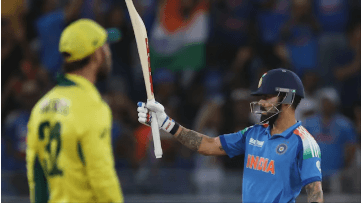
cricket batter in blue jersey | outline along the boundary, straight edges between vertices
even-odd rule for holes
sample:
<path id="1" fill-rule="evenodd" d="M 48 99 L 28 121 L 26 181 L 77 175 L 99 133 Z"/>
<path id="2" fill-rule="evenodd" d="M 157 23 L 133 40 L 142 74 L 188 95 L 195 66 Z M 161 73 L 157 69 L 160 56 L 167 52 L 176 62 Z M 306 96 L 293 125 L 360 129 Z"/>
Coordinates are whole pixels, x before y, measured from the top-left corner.
<path id="1" fill-rule="evenodd" d="M 172 134 L 176 139 L 189 148 L 205 155 L 228 155 L 230 158 L 241 154 L 245 155 L 242 191 L 242 202 L 264 202 L 268 203 L 277 202 L 285 203 L 294 201 L 304 186 L 308 196 L 308 202 L 323 202 L 321 167 L 321 155 L 319 147 L 315 140 L 295 117 L 295 110 L 304 95 L 304 89 L 300 79 L 294 72 L 284 69 L 274 69 L 264 74 L 259 81 L 258 89 L 251 94 L 261 98 L 256 102 L 251 102 L 251 112 L 261 114 L 261 122 L 236 133 L 221 135 L 217 137 L 210 137 L 183 127 L 169 117 L 164 111 L 164 107 L 159 103 L 146 102 L 146 103 L 138 102 L 138 110 L 139 122 L 149 125 L 153 118 L 148 111 L 155 111 L 160 128 Z"/>

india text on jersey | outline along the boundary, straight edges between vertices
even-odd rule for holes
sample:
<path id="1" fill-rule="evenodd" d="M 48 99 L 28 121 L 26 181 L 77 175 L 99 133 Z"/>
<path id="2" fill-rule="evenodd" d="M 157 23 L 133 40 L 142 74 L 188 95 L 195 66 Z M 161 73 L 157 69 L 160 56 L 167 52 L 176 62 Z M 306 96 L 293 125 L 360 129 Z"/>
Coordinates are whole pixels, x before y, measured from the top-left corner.
<path id="1" fill-rule="evenodd" d="M 254 157 L 254 155 L 252 155 L 248 154 L 248 158 L 246 168 L 248 168 L 256 170 L 261 171 L 268 173 L 270 172 L 271 174 L 275 175 L 274 160 L 270 160 L 270 163 L 268 158 L 260 157 L 258 156 Z"/>

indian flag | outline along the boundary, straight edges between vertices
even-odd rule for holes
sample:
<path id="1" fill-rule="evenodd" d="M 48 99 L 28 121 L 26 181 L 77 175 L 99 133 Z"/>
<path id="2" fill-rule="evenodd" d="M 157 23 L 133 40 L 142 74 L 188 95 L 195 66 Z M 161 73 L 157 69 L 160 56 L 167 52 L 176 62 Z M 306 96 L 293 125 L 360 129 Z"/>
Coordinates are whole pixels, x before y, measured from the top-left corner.
<path id="1" fill-rule="evenodd" d="M 157 20 L 150 33 L 150 47 L 151 65 L 152 69 L 165 68 L 175 71 L 179 71 L 184 69 L 199 70 L 205 66 L 205 44 L 207 39 L 209 27 L 207 8 L 208 8 L 206 1 L 200 1 L 190 13 L 190 16 L 186 21 L 183 17 L 181 11 L 181 0 L 165 0 L 164 3 L 158 11 Z"/>

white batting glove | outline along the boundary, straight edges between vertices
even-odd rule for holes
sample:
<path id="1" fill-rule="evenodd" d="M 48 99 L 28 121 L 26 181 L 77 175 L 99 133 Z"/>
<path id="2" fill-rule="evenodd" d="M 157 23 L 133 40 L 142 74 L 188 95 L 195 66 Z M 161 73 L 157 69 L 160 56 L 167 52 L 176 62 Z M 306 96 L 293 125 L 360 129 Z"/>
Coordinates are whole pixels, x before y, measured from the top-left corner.
<path id="1" fill-rule="evenodd" d="M 178 129 L 179 125 L 165 113 L 163 105 L 153 100 L 154 101 L 148 101 L 146 105 L 144 102 L 139 102 L 137 103 L 138 107 L 137 109 L 138 113 L 138 121 L 143 124 L 150 126 L 152 120 L 152 116 L 150 111 L 155 112 L 157 117 L 158 123 L 159 128 L 169 133 L 173 134 L 177 131 L 173 132 L 172 130 L 176 124 Z"/>

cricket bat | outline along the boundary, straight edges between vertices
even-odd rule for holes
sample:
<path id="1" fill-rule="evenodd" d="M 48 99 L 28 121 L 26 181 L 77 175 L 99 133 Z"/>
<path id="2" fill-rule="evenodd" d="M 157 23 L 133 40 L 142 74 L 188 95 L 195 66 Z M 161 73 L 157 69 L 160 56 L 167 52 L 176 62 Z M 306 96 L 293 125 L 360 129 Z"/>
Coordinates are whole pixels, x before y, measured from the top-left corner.
<path id="1" fill-rule="evenodd" d="M 132 0 L 125 0 L 129 13 L 134 31 L 136 41 L 139 55 L 143 72 L 143 76 L 144 78 L 148 101 L 155 101 L 153 90 L 151 71 L 150 59 L 147 32 L 144 23 L 135 8 Z M 154 146 L 154 151 L 156 158 L 162 158 L 162 151 L 158 124 L 156 115 L 155 111 L 151 113 L 152 117 L 151 126 L 153 138 Z"/>

